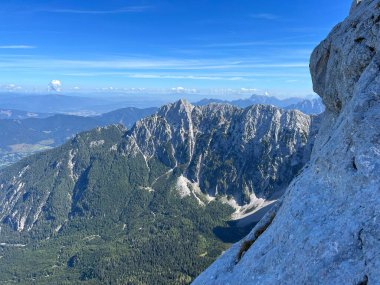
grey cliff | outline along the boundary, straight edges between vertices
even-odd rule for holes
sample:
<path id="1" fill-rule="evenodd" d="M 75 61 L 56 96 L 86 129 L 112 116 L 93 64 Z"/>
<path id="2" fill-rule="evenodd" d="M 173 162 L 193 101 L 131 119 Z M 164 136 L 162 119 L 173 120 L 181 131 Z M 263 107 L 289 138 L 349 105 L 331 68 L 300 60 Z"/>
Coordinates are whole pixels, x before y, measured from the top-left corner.
<path id="1" fill-rule="evenodd" d="M 327 38 L 315 50 L 312 55 L 310 66 L 315 91 L 320 95 L 326 108 L 320 131 L 317 137 L 310 162 L 299 176 L 292 181 L 281 201 L 263 219 L 244 240 L 234 245 L 212 265 L 195 280 L 193 284 L 346 284 L 380 284 L 380 149 L 380 42 L 380 0 L 375 0 L 353 1 L 349 17 L 334 28 Z"/>

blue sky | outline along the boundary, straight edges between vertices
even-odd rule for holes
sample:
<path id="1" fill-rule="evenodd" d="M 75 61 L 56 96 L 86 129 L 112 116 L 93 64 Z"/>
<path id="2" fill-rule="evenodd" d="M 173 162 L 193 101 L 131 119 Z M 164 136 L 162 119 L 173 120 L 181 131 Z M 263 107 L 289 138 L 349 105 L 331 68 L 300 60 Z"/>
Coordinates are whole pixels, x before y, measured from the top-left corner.
<path id="1" fill-rule="evenodd" d="M 0 84 L 1 88 L 21 91 L 46 90 L 48 83 L 53 79 L 62 81 L 62 92 L 116 89 L 128 91 L 134 88 L 145 88 L 149 90 L 176 90 L 180 92 L 206 90 L 220 90 L 225 95 L 229 89 L 258 93 L 266 91 L 279 96 L 307 95 L 312 93 L 308 64 L 310 53 L 332 28 L 348 14 L 350 0 L 289 1 L 271 0 L 183 0 L 169 1 L 137 0 L 133 1 L 113 0 L 74 1 L 11 0 L 0 2 Z"/>

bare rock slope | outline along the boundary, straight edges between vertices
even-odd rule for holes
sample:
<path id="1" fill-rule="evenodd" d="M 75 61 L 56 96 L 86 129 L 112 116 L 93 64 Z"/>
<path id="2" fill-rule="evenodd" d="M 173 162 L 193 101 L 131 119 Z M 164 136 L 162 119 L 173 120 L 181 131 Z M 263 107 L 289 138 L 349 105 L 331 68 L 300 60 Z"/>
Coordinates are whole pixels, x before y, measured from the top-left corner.
<path id="1" fill-rule="evenodd" d="M 315 144 L 310 163 L 306 166 L 301 174 L 293 180 L 282 200 L 253 230 L 245 239 L 233 246 L 208 269 L 195 280 L 193 284 L 374 284 L 380 284 L 380 149 L 380 53 L 380 0 L 354 0 L 349 17 L 343 22 L 336 26 L 330 34 L 315 50 L 312 56 L 310 66 L 315 91 L 320 95 L 327 109 Z"/>

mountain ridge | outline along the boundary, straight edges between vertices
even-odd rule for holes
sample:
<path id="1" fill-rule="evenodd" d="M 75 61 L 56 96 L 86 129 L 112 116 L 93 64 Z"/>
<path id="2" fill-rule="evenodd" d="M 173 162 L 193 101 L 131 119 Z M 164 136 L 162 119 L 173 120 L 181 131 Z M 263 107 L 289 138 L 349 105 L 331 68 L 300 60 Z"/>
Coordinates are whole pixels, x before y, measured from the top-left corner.
<path id="1" fill-rule="evenodd" d="M 259 209 L 274 195 L 279 195 L 288 182 L 306 164 L 318 127 L 318 119 L 296 111 L 287 111 L 270 106 L 256 105 L 243 109 L 229 105 L 216 104 L 198 108 L 183 100 L 164 106 L 151 116 L 140 120 L 129 131 L 118 125 L 95 129 L 78 135 L 62 146 L 24 159 L 9 167 L 0 171 L 0 210 L 2 243 L 10 245 L 1 248 L 4 263 L 0 264 L 3 275 L 1 281 L 14 280 L 15 276 L 10 269 L 14 267 L 21 281 L 28 284 L 27 270 L 34 272 L 38 282 L 55 282 L 61 275 L 75 284 L 79 280 L 100 284 L 106 282 L 121 284 L 129 281 L 136 284 L 139 280 L 151 284 L 169 284 L 188 283 L 229 246 L 217 236 L 229 233 L 228 240 L 240 238 L 239 233 L 243 229 L 233 229 L 226 221 Z M 35 255 L 41 255 L 43 266 L 31 262 Z M 49 272 L 49 279 L 43 279 L 45 269 Z M 24 245 L 21 250 L 12 243 Z M 47 269 L 56 264 L 55 271 Z M 112 252 L 118 247 L 124 250 Z"/>
<path id="2" fill-rule="evenodd" d="M 380 0 L 355 1 L 352 4 L 350 15 L 333 29 L 325 40 L 318 45 L 311 56 L 310 67 L 314 89 L 322 98 L 326 108 L 310 161 L 300 174 L 292 181 L 282 199 L 256 226 L 246 238 L 235 244 L 195 280 L 193 284 L 305 284 L 378 284 L 380 279 L 380 231 L 378 225 L 380 196 L 379 191 L 380 179 L 378 174 L 380 170 L 380 96 L 379 47 L 380 23 Z"/>
<path id="3" fill-rule="evenodd" d="M 289 110 L 293 109 L 297 109 L 306 114 L 317 115 L 324 112 L 324 108 L 323 103 L 319 98 L 311 99 L 306 99 L 295 97 L 288 98 L 284 99 L 280 99 L 276 97 L 272 96 L 262 95 L 251 95 L 249 98 L 232 100 L 231 101 L 218 99 L 204 99 L 200 101 L 194 103 L 194 105 L 203 106 L 212 103 L 218 103 L 229 104 L 243 108 L 245 108 L 251 105 L 260 104 L 271 105 Z"/>
<path id="4" fill-rule="evenodd" d="M 195 137 L 208 133 L 211 124 L 217 122 L 219 130 L 229 136 L 233 136 L 231 132 L 242 134 L 242 138 L 231 142 L 225 142 L 225 147 L 218 145 L 222 148 L 220 160 L 224 160 L 232 152 L 242 152 L 248 154 L 253 151 L 249 144 L 252 139 L 257 148 L 256 152 L 262 151 L 258 145 L 264 141 L 255 141 L 256 136 L 261 139 L 266 135 L 270 144 L 269 135 L 274 137 L 274 144 L 281 144 L 283 140 L 290 139 L 279 129 L 272 129 L 272 125 L 266 125 L 261 122 L 280 123 L 284 129 L 290 129 L 301 130 L 301 125 L 286 125 L 303 119 L 303 127 L 311 125 L 311 120 L 305 118 L 311 118 L 298 111 L 286 111 L 267 105 L 255 105 L 244 109 L 240 109 L 229 105 L 213 104 L 201 107 L 193 106 L 183 99 L 175 103 L 164 106 L 152 117 L 140 120 L 128 133 L 139 146 L 139 150 L 146 157 L 150 157 L 158 151 L 167 157 L 161 159 L 168 162 L 168 167 L 175 167 L 182 164 L 187 164 L 186 173 L 193 182 L 201 182 L 200 188 L 214 188 L 213 193 L 226 192 L 226 187 L 220 184 L 206 187 L 204 183 L 205 179 L 199 178 L 199 165 L 211 163 L 204 160 L 208 152 L 203 145 L 201 150 L 197 149 Z M 165 141 L 171 143 L 170 148 L 174 150 L 180 149 L 178 142 L 183 143 L 187 140 L 186 151 L 169 154 L 162 150 L 157 149 L 154 142 L 158 137 L 160 142 Z M 142 134 L 149 134 L 141 137 L 134 131 L 141 128 L 145 130 Z M 175 138 L 165 138 L 165 134 L 178 134 L 178 129 L 180 135 Z M 246 161 L 243 155 L 231 159 L 242 162 Z M 212 136 L 206 139 L 208 147 L 212 148 Z M 305 138 L 297 138 L 305 141 L 307 131 L 303 129 Z M 241 187 L 236 186 L 236 188 L 243 189 L 250 186 L 246 185 Z M 240 122 L 248 122 L 247 125 L 240 126 Z M 230 183 L 236 185 L 235 180 L 231 178 Z M 157 132 L 157 124 L 163 128 Z M 304 162 L 308 160 L 308 155 L 304 155 Z M 222 137 L 217 137 L 219 144 Z M 214 156 L 212 161 L 218 161 Z M 159 121 L 163 117 L 166 121 Z M 230 149 L 230 145 L 236 146 Z M 264 113 L 267 117 L 260 115 Z M 252 122 L 248 120 L 255 118 Z M 204 112 L 208 116 L 203 116 Z M 263 186 L 259 188 L 267 188 Z M 276 151 L 271 149 L 269 151 Z"/>

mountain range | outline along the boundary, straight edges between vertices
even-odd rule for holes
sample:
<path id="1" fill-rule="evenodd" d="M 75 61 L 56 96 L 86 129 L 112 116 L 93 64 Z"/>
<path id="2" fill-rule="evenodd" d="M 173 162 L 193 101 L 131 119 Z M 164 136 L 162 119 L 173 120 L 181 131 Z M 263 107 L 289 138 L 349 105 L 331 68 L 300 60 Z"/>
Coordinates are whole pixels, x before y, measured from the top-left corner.
<path id="1" fill-rule="evenodd" d="M 69 95 L 59 94 L 31 94 L 27 95 L 23 94 L 7 93 L 0 93 L 0 109 L 8 113 L 13 110 L 21 110 L 27 113 L 58 114 L 66 114 L 84 116 L 93 116 L 119 109 L 128 107 L 145 108 L 155 107 L 163 101 L 159 99 L 155 100 L 149 99 L 142 100 L 138 96 L 114 95 L 100 97 L 95 94 L 73 94 Z"/>
<path id="2" fill-rule="evenodd" d="M 93 94 L 85 95 L 71 95 L 55 94 L 39 95 L 31 94 L 27 95 L 23 94 L 0 94 L 0 119 L 20 119 L 32 117 L 42 118 L 54 114 L 65 114 L 87 116 L 92 116 L 118 109 L 128 107 L 147 108 L 160 106 L 168 102 L 174 101 L 168 94 L 163 98 L 154 100 L 141 98 L 137 96 L 133 96 L 126 94 L 122 94 L 105 97 L 99 97 Z M 295 97 L 280 99 L 274 96 L 253 94 L 249 98 L 232 100 L 231 101 L 219 99 L 203 99 L 192 104 L 202 106 L 211 103 L 226 103 L 243 108 L 256 104 L 271 105 L 282 108 L 294 107 L 294 109 L 299 109 L 298 104 L 304 105 L 302 111 L 308 114 L 319 114 L 323 108 L 323 104 L 319 98 L 307 99 Z M 196 97 L 203 96 L 199 94 Z"/>
<path id="3" fill-rule="evenodd" d="M 252 95 L 246 99 L 239 99 L 230 101 L 218 99 L 204 99 L 194 103 L 194 105 L 203 106 L 212 103 L 225 103 L 244 108 L 252 105 L 259 104 L 271 105 L 289 110 L 294 109 L 299 110 L 306 114 L 310 114 L 317 115 L 323 113 L 324 109 L 324 106 L 320 98 L 310 99 L 304 99 L 295 97 L 291 98 L 280 99 L 276 97 L 272 96 L 262 95 Z"/>
<path id="4" fill-rule="evenodd" d="M 322 98 L 314 101 L 289 100 L 286 104 L 275 99 L 253 96 L 247 100 L 221 101 L 204 100 L 193 105 L 184 100 L 165 105 L 141 118 L 139 110 L 123 118 L 119 111 L 103 118 L 106 125 L 116 121 L 124 123 L 99 127 L 77 134 L 58 147 L 36 153 L 0 170 L 0 284 L 167 284 L 222 285 L 321 284 L 378 284 L 380 279 L 380 194 L 380 65 L 379 46 L 380 24 L 380 0 L 353 0 L 349 16 L 334 28 L 312 53 L 310 67 L 314 90 Z M 43 134 L 46 127 L 41 119 L 7 120 L 7 124 L 19 124 L 29 133 L 39 126 Z M 82 125 L 82 118 L 70 117 L 72 125 Z M 61 126 L 62 115 L 56 115 L 52 121 Z M 316 114 L 326 110 L 320 115 L 307 115 L 295 109 Z"/>
<path id="5" fill-rule="evenodd" d="M 139 109 L 130 107 L 91 117 L 76 116 L 70 115 L 58 114 L 45 118 L 30 118 L 21 120 L 7 119 L 0 120 L 0 135 L 2 138 L 0 141 L 0 167 L 13 163 L 21 158 L 29 155 L 35 152 L 61 145 L 81 131 L 89 130 L 101 126 L 106 126 L 112 124 L 121 124 L 128 128 L 132 126 L 137 120 L 154 113 L 157 109 L 155 108 Z M 20 112 L 18 114 L 24 114 Z"/>
<path id="6" fill-rule="evenodd" d="M 316 115 L 319 114 L 323 113 L 325 111 L 325 107 L 321 99 L 319 98 L 315 98 L 317 99 L 305 100 L 304 100 L 295 104 L 292 104 L 285 107 L 285 109 L 290 110 L 295 109 L 293 110 L 298 110 L 306 114 Z"/>
<path id="7" fill-rule="evenodd" d="M 26 156 L 36 152 L 58 146 L 62 144 L 79 132 L 89 130 L 98 126 L 103 126 L 120 123 L 128 128 L 139 119 L 153 113 L 157 108 L 148 108 L 142 109 L 129 107 L 94 116 L 101 109 L 108 109 L 119 104 L 124 105 L 120 102 L 116 103 L 111 100 L 98 99 L 60 95 L 34 95 L 26 96 L 12 94 L 3 96 L 0 105 L 19 108 L 26 108 L 25 111 L 10 109 L 0 109 L 0 134 L 3 138 L 0 142 L 0 168 L 11 164 Z M 241 99 L 229 102 L 216 99 L 204 99 L 194 104 L 202 106 L 212 103 L 226 103 L 244 108 L 258 104 L 267 104 L 287 109 L 299 110 L 306 114 L 320 114 L 325 108 L 319 99 L 305 100 L 298 98 L 290 98 L 282 100 L 268 96 L 253 95 L 247 99 Z M 35 110 L 50 112 L 54 113 L 39 113 Z M 53 112 L 65 112 L 57 115 Z M 73 115 L 69 113 L 80 114 Z"/>
<path id="8" fill-rule="evenodd" d="M 0 171 L 0 210 L 1 232 L 0 253 L 2 257 L 0 282 L 8 282 L 48 284 L 60 282 L 67 284 L 167 284 L 188 284 L 226 249 L 230 243 L 239 239 L 247 232 L 247 228 L 234 228 L 229 220 L 256 214 L 279 198 L 289 183 L 307 163 L 319 125 L 319 119 L 294 110 L 288 111 L 271 106 L 255 105 L 244 109 L 225 104 L 214 104 L 198 107 L 183 100 L 162 107 L 154 114 L 140 120 L 128 130 L 119 125 L 104 127 L 80 134 L 60 147 L 30 156 Z"/>

